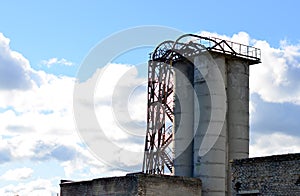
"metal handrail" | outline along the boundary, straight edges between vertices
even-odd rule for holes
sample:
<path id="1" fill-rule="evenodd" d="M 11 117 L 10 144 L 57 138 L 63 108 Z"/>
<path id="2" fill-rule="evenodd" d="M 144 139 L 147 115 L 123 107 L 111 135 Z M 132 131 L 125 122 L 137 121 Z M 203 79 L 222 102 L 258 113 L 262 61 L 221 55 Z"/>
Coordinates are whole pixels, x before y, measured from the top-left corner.
<path id="1" fill-rule="evenodd" d="M 258 61 L 260 62 L 261 56 L 261 50 L 252 46 L 247 45 L 214 37 L 204 37 L 199 35 L 191 34 L 185 34 L 181 36 L 174 42 L 175 41 L 169 41 L 169 40 L 161 43 L 154 51 L 152 55 L 151 55 L 153 60 L 159 59 L 162 58 L 166 58 L 168 54 L 172 51 L 174 52 L 177 48 L 179 48 L 184 45 L 186 45 L 189 43 L 185 43 L 181 42 L 182 39 L 188 37 L 195 38 L 197 39 L 192 39 L 188 41 L 191 42 L 195 44 L 196 45 L 204 47 L 209 51 L 219 52 L 232 55 L 237 56 L 251 60 Z M 197 50 L 196 47 L 195 50 Z"/>
<path id="2" fill-rule="evenodd" d="M 234 50 L 237 55 L 253 58 L 260 60 L 261 58 L 261 50 L 258 48 L 251 46 L 235 42 L 226 40 L 223 40 L 219 38 L 214 37 L 210 37 L 210 39 L 212 39 L 219 43 L 222 42 L 223 42 L 224 49 L 226 48 L 225 44 L 224 43 L 226 42 L 228 46 L 229 46 Z M 228 50 L 224 50 L 226 51 L 228 51 Z"/>

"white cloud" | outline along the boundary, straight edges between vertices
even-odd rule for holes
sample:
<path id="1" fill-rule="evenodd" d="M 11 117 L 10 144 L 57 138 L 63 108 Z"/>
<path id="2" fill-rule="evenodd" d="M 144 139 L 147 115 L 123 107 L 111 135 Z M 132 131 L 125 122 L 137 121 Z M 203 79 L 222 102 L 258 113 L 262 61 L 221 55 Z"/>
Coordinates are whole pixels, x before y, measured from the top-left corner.
<path id="1" fill-rule="evenodd" d="M 89 150 L 83 145 L 76 131 L 73 116 L 73 100 L 72 102 L 74 78 L 64 77 L 59 77 L 41 72 L 43 82 L 38 86 L 26 91 L 5 91 L 0 98 L 1 108 L 11 107 L 5 111 L 0 112 L 0 118 L 2 123 L 0 125 L 1 132 L 0 145 L 0 163 L 4 163 L 17 162 L 21 160 L 40 161 L 57 160 L 64 169 L 66 177 L 73 179 L 89 178 L 96 175 L 100 176 L 104 174 L 111 175 L 122 174 L 125 172 L 113 167 L 117 165 L 106 165 L 95 158 Z M 116 139 L 125 139 L 118 144 L 132 151 L 143 150 L 143 144 L 133 142 L 131 133 L 129 135 L 118 127 L 118 123 L 114 121 L 114 118 L 108 107 L 108 112 L 104 113 L 109 115 L 104 115 L 104 124 L 108 127 L 106 132 L 115 131 L 125 136 L 111 136 Z M 117 153 L 112 156 L 113 159 L 130 167 L 141 163 L 143 157 L 129 157 Z M 110 86 L 110 92 L 102 94 L 95 100 L 105 100 L 99 108 L 105 109 L 106 105 L 106 101 L 110 99 L 113 92 L 113 86 Z M 122 70 L 128 70 L 128 66 L 119 64 L 116 68 L 122 76 Z M 115 78 L 117 72 L 110 72 L 110 75 L 104 83 L 110 82 L 111 78 Z M 138 80 L 130 79 L 128 85 L 136 84 Z M 133 95 L 133 100 L 139 105 L 139 101 Z M 116 101 L 124 98 L 117 96 Z M 143 135 L 146 129 L 141 129 Z M 108 86 L 101 86 L 105 88 Z"/>
<path id="2" fill-rule="evenodd" d="M 300 138 L 283 133 L 279 132 L 273 132 L 275 133 L 265 134 L 259 134 L 257 133 L 252 135 L 250 147 L 250 157 L 254 157 L 265 156 L 280 154 L 295 153 L 299 153 L 300 151 Z"/>
<path id="3" fill-rule="evenodd" d="M 97 82 L 97 85 L 95 91 L 95 108 L 99 123 L 105 127 L 104 129 L 107 135 L 112 139 L 122 139 L 130 137 L 130 133 L 141 136 L 144 136 L 146 127 L 136 125 L 137 129 L 133 130 L 135 126 L 133 125 L 139 121 L 146 121 L 147 103 L 146 88 L 143 88 L 147 82 L 146 78 L 139 78 L 136 67 L 130 65 L 114 64 L 110 64 L 104 68 L 102 73 Z M 120 133 L 113 133 L 117 131 Z"/>
<path id="4" fill-rule="evenodd" d="M 1 93 L 2 95 L 0 98 L 0 107 L 5 108 L 9 107 L 13 107 L 15 111 L 23 113 L 28 111 L 43 112 L 59 111 L 60 110 L 72 109 L 72 95 L 74 82 L 74 78 L 64 77 L 57 77 L 53 75 L 48 75 L 42 79 L 44 80 L 42 84 L 33 88 L 29 91 L 23 92 L 25 91 L 6 91 Z"/>
<path id="5" fill-rule="evenodd" d="M 267 42 L 263 41 L 256 41 L 255 46 L 261 48 L 262 52 L 262 63 L 258 65 L 251 66 L 250 73 L 251 74 L 250 81 L 251 93 L 257 93 L 261 96 L 263 100 L 270 102 L 275 102 L 279 103 L 288 102 L 296 104 L 300 104 L 300 84 L 298 80 L 300 72 L 300 45 L 287 45 L 282 42 L 280 48 L 276 49 L 271 47 Z"/>
<path id="6" fill-rule="evenodd" d="M 12 82 L 10 78 L 1 85 L 0 108 L 4 109 L 0 114 L 0 128 L 1 132 L 0 143 L 0 164 L 16 162 L 23 160 L 38 161 L 57 160 L 64 170 L 64 175 L 68 178 L 82 180 L 107 175 L 122 175 L 127 171 L 121 171 L 112 165 L 105 165 L 105 159 L 102 163 L 97 159 L 93 155 L 81 141 L 76 130 L 73 113 L 73 91 L 75 78 L 51 75 L 41 71 L 36 71 L 31 68 L 28 60 L 20 54 L 13 51 L 9 48 L 9 40 L 0 33 L 0 58 L 6 55 L 9 62 L 17 68 L 12 70 L 20 70 L 18 77 L 24 78 L 16 83 L 8 84 Z M 95 110 L 98 122 L 103 128 L 107 137 L 121 149 L 110 156 L 112 160 L 119 165 L 132 171 L 139 167 L 142 161 L 142 156 L 131 156 L 124 154 L 125 150 L 143 154 L 147 100 L 145 88 L 147 82 L 145 78 L 140 78 L 136 69 L 133 65 L 112 64 L 98 70 L 93 77 L 83 83 L 75 84 L 82 87 L 80 93 L 77 98 L 83 110 Z M 231 37 L 223 36 L 224 38 L 245 44 L 254 43 L 258 46 L 262 46 L 263 64 L 251 67 L 251 93 L 259 93 L 265 100 L 276 101 L 289 101 L 298 103 L 296 93 L 297 88 L 296 77 L 291 74 L 291 70 L 296 70 L 300 67 L 297 58 L 299 54 L 298 47 L 283 42 L 281 49 L 274 49 L 265 42 L 251 39 L 247 33 L 241 32 Z M 271 138 L 267 135 L 261 135 L 255 136 L 251 147 L 251 156 L 269 155 L 269 154 L 299 151 L 299 139 L 294 140 L 292 136 L 276 133 L 271 136 L 273 143 L 266 144 Z M 4 186 L 0 190 L 0 195 L 20 194 L 25 195 L 49 195 L 57 191 L 49 180 L 38 179 L 30 182 Z M 19 175 L 19 179 L 30 177 L 34 178 L 35 173 L 28 168 L 21 168 L 14 170 L 8 171 L 0 177 L 8 180 L 8 176 L 17 175 L 23 169 L 27 171 Z M 58 64 L 69 64 L 68 60 L 53 58 L 43 63 L 47 66 Z M 93 102 L 86 102 L 86 97 L 91 89 L 91 83 L 96 83 L 96 89 L 92 89 Z M 285 145 L 279 138 L 285 138 L 291 146 Z M 87 120 L 87 125 L 90 126 L 90 116 L 81 116 Z M 255 113 L 255 105 L 254 101 L 251 105 L 251 113 Z M 6 73 L 12 73 L 11 69 L 5 69 Z M 24 86 L 19 83 L 25 81 Z M 257 72 L 252 72 L 256 68 Z M 92 126 L 87 128 L 97 128 Z M 294 85 L 295 89 L 290 88 Z M 96 142 L 101 143 L 98 139 Z"/>
<path id="7" fill-rule="evenodd" d="M 26 90 L 31 88 L 35 85 L 39 83 L 40 77 L 38 73 L 30 67 L 29 61 L 21 54 L 15 51 L 11 50 L 10 45 L 9 47 L 10 40 L 7 38 L 0 32 L 0 90 Z"/>
<path id="8" fill-rule="evenodd" d="M 57 194 L 58 192 L 59 194 L 59 190 L 58 186 L 54 186 L 51 180 L 45 179 L 38 179 L 25 183 L 11 184 L 0 188 L 0 195 L 5 196 L 19 195 L 24 196 L 22 195 L 38 196 L 42 196 L 40 195 L 47 196 L 52 196 Z"/>
<path id="9" fill-rule="evenodd" d="M 141 88 L 145 85 L 145 78 L 139 78 L 136 68 L 132 65 L 114 64 L 110 64 L 94 73 L 92 78 L 84 82 L 76 84 L 78 92 L 75 96 L 76 103 L 87 109 L 95 110 L 99 124 L 104 127 L 106 134 L 113 139 L 124 139 L 128 137 L 127 132 L 130 125 L 126 127 L 126 123 L 137 123 L 135 121 L 146 120 L 146 110 L 147 98 L 144 89 L 140 90 L 136 90 L 136 87 Z M 93 96 L 91 102 L 85 102 L 88 100 L 88 96 Z M 129 106 L 135 105 L 136 110 L 129 109 Z M 94 84 L 96 89 L 92 89 Z M 143 134 L 144 136 L 144 129 Z"/>
<path id="10" fill-rule="evenodd" d="M 28 160 L 33 162 L 38 161 L 57 160 L 65 170 L 65 175 L 70 177 L 74 175 L 78 172 L 87 175 L 92 173 L 86 171 L 91 169 L 95 173 L 96 169 L 92 168 L 101 168 L 102 174 L 113 169 L 103 164 L 92 155 L 82 143 L 76 131 L 73 115 L 73 89 L 75 78 L 63 76 L 57 76 L 40 71 L 36 71 L 31 68 L 28 60 L 20 54 L 13 51 L 9 48 L 9 40 L 0 33 L 0 59 L 6 57 L 7 61 L 6 65 L 1 64 L 4 61 L 0 61 L 0 69 L 4 66 L 6 68 L 9 62 L 19 69 L 24 71 L 16 78 L 9 77 L 4 85 L 12 81 L 18 81 L 19 77 L 23 77 L 27 81 L 31 82 L 29 87 L 24 91 L 23 87 L 6 86 L 7 88 L 1 89 L 0 104 L 1 111 L 0 114 L 0 128 L 1 132 L 0 141 L 0 164 L 5 163 L 15 163 Z M 70 65 L 65 59 L 55 60 L 51 61 Z M 5 74 L 12 72 L 9 68 Z M 3 178 L 8 176 L 12 171 L 6 175 L 2 176 Z M 0 84 L 2 77 L 0 71 Z M 15 173 L 21 170 L 16 170 Z"/>
<path id="11" fill-rule="evenodd" d="M 39 79 L 38 83 L 33 83 L 31 87 L 25 91 L 15 90 L 2 90 L 0 100 L 0 108 L 4 109 L 0 114 L 1 123 L 0 126 L 1 134 L 0 141 L 0 164 L 3 163 L 17 162 L 21 160 L 40 161 L 55 160 L 59 161 L 64 169 L 66 176 L 72 178 L 91 175 L 115 174 L 115 172 L 123 173 L 111 165 L 109 166 L 102 163 L 93 156 L 82 143 L 77 134 L 73 117 L 73 88 L 75 80 L 74 78 L 62 76 L 57 76 L 40 71 L 34 71 L 30 66 L 28 60 L 23 57 L 23 61 L 27 62 L 26 68 L 33 71 L 37 75 Z M 115 71 L 111 72 L 105 79 L 105 84 L 110 84 L 113 86 L 105 85 L 100 87 L 103 93 L 97 98 L 108 101 L 112 91 L 114 83 L 113 79 L 120 75 L 130 67 L 121 64 L 116 67 Z M 127 139 L 120 144 L 132 150 L 141 149 L 143 145 L 131 143 L 130 135 L 124 138 Z M 106 122 L 107 126 L 112 130 L 111 128 L 118 128 L 119 133 L 123 133 L 113 120 L 113 116 L 111 114 L 107 119 L 112 119 Z M 128 80 L 124 87 L 134 84 L 141 80 L 128 77 Z M 137 156 L 128 160 L 123 162 L 130 165 L 136 162 Z M 119 161 L 121 155 L 116 155 L 112 157 Z M 57 62 L 60 60 L 54 60 L 51 62 Z M 105 104 L 100 106 L 105 108 Z M 143 129 L 143 135 L 145 130 Z"/>
<path id="12" fill-rule="evenodd" d="M 30 168 L 24 167 L 23 168 L 11 169 L 7 171 L 2 175 L 0 177 L 1 180 L 5 180 L 14 181 L 24 180 L 30 178 L 32 176 L 33 172 L 34 171 Z"/>
<path id="13" fill-rule="evenodd" d="M 72 66 L 74 65 L 74 63 L 63 58 L 60 59 L 56 58 L 51 58 L 47 60 L 43 60 L 42 59 L 41 64 L 47 66 L 48 68 L 54 65 Z"/>
<path id="14" fill-rule="evenodd" d="M 76 84 L 75 88 L 77 92 L 75 97 L 77 108 L 74 115 L 80 118 L 86 118 L 84 125 L 81 125 L 81 132 L 86 129 L 91 130 L 95 130 L 95 132 L 91 131 L 94 136 L 87 142 L 91 145 L 96 144 L 98 148 L 106 151 L 116 149 L 111 153 L 106 153 L 108 156 L 103 157 L 100 151 L 95 152 L 98 156 L 111 164 L 128 170 L 141 164 L 143 152 L 145 131 L 146 129 L 145 124 L 139 122 L 141 121 L 146 122 L 146 108 L 147 100 L 144 90 L 137 90 L 135 88 L 145 84 L 145 78 L 139 78 L 136 67 L 131 65 L 115 64 L 110 64 L 105 67 L 97 70 L 93 77 L 86 81 Z M 97 117 L 97 122 L 93 122 L 88 112 L 95 112 Z M 136 111 L 129 110 L 129 105 L 135 105 Z M 102 146 L 107 143 L 106 141 L 112 142 L 107 147 Z M 101 129 L 105 135 L 98 133 Z M 131 155 L 125 152 L 132 152 Z M 135 103 L 129 103 L 133 101 Z M 98 136 L 99 138 L 95 140 Z"/>

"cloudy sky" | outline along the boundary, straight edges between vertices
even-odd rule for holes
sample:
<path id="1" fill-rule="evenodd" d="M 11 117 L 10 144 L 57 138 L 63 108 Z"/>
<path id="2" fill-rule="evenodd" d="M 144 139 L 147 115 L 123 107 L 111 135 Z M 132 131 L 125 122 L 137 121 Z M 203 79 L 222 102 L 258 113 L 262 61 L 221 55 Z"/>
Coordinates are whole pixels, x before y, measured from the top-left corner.
<path id="1" fill-rule="evenodd" d="M 95 69 L 83 70 L 96 46 L 108 46 L 103 44 L 107 39 L 112 46 L 118 42 L 109 40 L 122 30 L 147 25 L 157 25 L 172 28 L 174 32 L 195 33 L 222 38 L 255 46 L 262 50 L 262 63 L 250 67 L 250 87 L 251 97 L 250 108 L 251 130 L 250 153 L 251 157 L 285 153 L 300 152 L 300 82 L 300 28 L 296 25 L 300 16 L 298 9 L 300 5 L 296 0 L 287 2 L 266 0 L 262 1 L 255 0 L 247 2 L 233 1 L 226 2 L 215 1 L 179 1 L 165 2 L 156 0 L 149 2 L 133 1 L 129 2 L 97 1 L 53 1 L 49 2 L 29 1 L 23 2 L 1 1 L 0 26 L 0 195 L 56 195 L 59 191 L 59 183 L 61 179 L 82 180 L 105 176 L 123 175 L 128 172 L 140 171 L 141 167 L 146 115 L 145 78 L 148 55 L 158 43 L 166 39 L 174 39 L 175 33 L 152 32 L 130 36 L 123 36 L 118 47 L 140 40 L 138 49 L 126 48 L 116 54 L 110 47 L 106 47 Z M 153 38 L 152 42 L 143 43 L 144 37 Z M 95 137 L 91 136 L 94 131 L 103 130 Z M 85 123 L 79 124 L 74 122 L 83 119 Z M 93 107 L 93 115 L 87 112 Z M 104 61 L 110 54 L 112 59 Z"/>

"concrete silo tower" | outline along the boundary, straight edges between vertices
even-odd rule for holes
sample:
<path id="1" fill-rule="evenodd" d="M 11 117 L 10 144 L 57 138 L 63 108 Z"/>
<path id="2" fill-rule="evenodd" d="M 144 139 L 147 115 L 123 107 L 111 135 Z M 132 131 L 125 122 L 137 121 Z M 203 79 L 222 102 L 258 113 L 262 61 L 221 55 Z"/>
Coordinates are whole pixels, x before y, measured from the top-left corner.
<path id="1" fill-rule="evenodd" d="M 188 34 L 180 37 L 175 41 L 167 41 L 160 44 L 153 53 L 149 62 L 148 105 L 148 121 L 143 171 L 147 173 L 160 174 L 167 172 L 175 175 L 200 178 L 202 182 L 202 195 L 231 195 L 231 173 L 229 165 L 229 161 L 233 159 L 247 158 L 249 154 L 249 65 L 260 63 L 260 49 L 216 38 L 211 38 Z"/>

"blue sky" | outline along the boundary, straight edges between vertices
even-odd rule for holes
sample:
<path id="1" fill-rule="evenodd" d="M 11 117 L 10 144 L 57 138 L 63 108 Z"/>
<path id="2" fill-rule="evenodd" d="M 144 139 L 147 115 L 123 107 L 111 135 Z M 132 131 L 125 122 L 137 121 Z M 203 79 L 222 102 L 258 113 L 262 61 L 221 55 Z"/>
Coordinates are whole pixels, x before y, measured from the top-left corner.
<path id="1" fill-rule="evenodd" d="M 123 30 L 139 26 L 156 25 L 174 28 L 185 33 L 203 33 L 253 45 L 262 49 L 262 64 L 252 66 L 250 80 L 251 101 L 250 105 L 251 119 L 251 156 L 259 156 L 300 151 L 299 119 L 300 111 L 300 86 L 298 80 L 300 76 L 300 29 L 297 25 L 300 15 L 298 9 L 300 4 L 297 0 L 284 2 L 279 0 L 251 1 L 183 1 L 68 1 L 1 1 L 0 24 L 0 170 L 0 195 L 55 195 L 58 190 L 59 180 L 68 178 L 76 180 L 89 179 L 102 176 L 121 175 L 129 171 L 139 170 L 140 164 L 134 164 L 135 159 L 131 157 L 122 162 L 122 156 L 116 156 L 119 162 L 129 169 L 124 171 L 96 159 L 78 135 L 74 121 L 72 104 L 74 83 L 78 70 L 91 50 L 102 41 Z M 143 148 L 141 142 L 145 118 L 144 99 L 145 92 L 137 90 L 130 98 L 130 116 L 136 124 L 130 124 L 129 127 L 140 127 L 139 131 L 128 134 L 133 137 L 128 137 L 113 120 L 113 115 L 102 115 L 110 112 L 112 106 L 109 99 L 115 92 L 111 91 L 117 82 L 116 78 L 128 73 L 123 79 L 131 85 L 123 87 L 130 89 L 132 85 L 141 86 L 145 83 L 142 72 L 146 67 L 145 63 L 153 47 L 147 47 L 124 54 L 115 59 L 111 67 L 105 71 L 101 67 L 97 72 L 108 75 L 98 83 L 108 84 L 105 88 L 100 86 L 96 94 L 97 117 L 101 120 L 111 140 L 117 142 L 128 150 Z M 96 72 L 84 85 L 89 88 L 89 81 L 97 81 Z M 126 92 L 119 91 L 117 98 L 121 98 Z"/>

